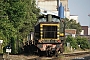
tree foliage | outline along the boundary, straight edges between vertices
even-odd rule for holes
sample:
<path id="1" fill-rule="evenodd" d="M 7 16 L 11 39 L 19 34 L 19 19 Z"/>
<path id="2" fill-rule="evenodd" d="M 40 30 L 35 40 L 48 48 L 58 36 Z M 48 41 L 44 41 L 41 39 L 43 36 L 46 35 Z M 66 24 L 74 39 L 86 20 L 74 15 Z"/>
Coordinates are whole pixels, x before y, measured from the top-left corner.
<path id="1" fill-rule="evenodd" d="M 65 28 L 68 29 L 76 29 L 76 33 L 79 34 L 81 31 L 81 27 L 80 23 L 76 23 L 76 21 L 72 19 L 70 20 L 66 18 L 65 19 L 65 25 L 66 23 Z"/>
<path id="2" fill-rule="evenodd" d="M 26 14 L 24 19 L 23 26 L 20 30 L 19 30 L 21 34 L 25 36 L 26 35 L 29 33 L 31 32 L 29 31 L 33 31 L 33 28 L 37 20 L 37 18 L 39 15 L 40 10 L 37 8 L 36 7 L 35 0 L 23 0 L 25 7 L 25 14 Z"/>
<path id="3" fill-rule="evenodd" d="M 35 24 L 37 20 L 37 16 L 39 15 L 39 10 L 37 7 L 36 9 L 35 0 L 1 0 L 0 3 L 0 39 L 4 40 L 3 46 L 10 45 L 11 46 L 13 51 L 15 52 L 12 53 L 17 53 L 18 51 L 17 52 L 18 48 L 16 47 L 20 46 L 18 45 L 22 43 L 22 42 L 30 32 L 31 31 L 32 31 Z M 15 49 L 16 51 L 14 51 Z"/>

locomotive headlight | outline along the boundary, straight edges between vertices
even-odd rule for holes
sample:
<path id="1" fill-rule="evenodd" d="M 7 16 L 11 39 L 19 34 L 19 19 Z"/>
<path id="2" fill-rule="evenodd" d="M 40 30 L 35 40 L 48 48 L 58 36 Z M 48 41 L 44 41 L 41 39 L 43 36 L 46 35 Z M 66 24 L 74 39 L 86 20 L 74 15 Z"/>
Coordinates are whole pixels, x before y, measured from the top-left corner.
<path id="1" fill-rule="evenodd" d="M 60 36 L 64 36 L 64 33 L 60 33 Z"/>
<path id="2" fill-rule="evenodd" d="M 59 35 L 56 36 L 59 37 Z"/>
<path id="3" fill-rule="evenodd" d="M 57 39 L 59 39 L 59 35 L 57 35 Z"/>
<path id="4" fill-rule="evenodd" d="M 59 27 L 57 30 L 59 31 Z"/>
<path id="5" fill-rule="evenodd" d="M 43 28 L 40 28 L 40 30 L 43 30 Z"/>
<path id="6" fill-rule="evenodd" d="M 59 32 L 56 33 L 59 34 Z"/>
<path id="7" fill-rule="evenodd" d="M 39 32 L 42 34 L 44 32 Z"/>
<path id="8" fill-rule="evenodd" d="M 39 35 L 42 37 L 44 35 Z"/>

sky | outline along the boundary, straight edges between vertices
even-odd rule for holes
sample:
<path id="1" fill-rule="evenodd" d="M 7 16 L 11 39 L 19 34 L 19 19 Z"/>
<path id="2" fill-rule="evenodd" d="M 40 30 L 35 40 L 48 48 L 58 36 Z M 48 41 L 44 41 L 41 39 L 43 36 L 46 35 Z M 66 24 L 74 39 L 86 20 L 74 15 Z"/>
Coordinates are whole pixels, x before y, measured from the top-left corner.
<path id="1" fill-rule="evenodd" d="M 70 14 L 73 15 L 78 15 L 78 21 L 80 22 L 81 26 L 90 26 L 90 17 L 87 15 L 90 14 L 90 0 L 68 0 L 68 7 L 70 11 Z"/>

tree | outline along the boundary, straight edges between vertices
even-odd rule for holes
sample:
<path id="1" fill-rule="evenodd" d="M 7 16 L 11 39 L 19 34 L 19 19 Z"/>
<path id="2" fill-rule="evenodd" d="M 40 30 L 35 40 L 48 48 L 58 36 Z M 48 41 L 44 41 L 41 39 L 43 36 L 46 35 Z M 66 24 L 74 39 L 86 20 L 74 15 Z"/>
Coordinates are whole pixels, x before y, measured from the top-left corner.
<path id="1" fill-rule="evenodd" d="M 20 46 L 18 44 L 22 43 L 23 41 L 30 32 L 31 31 L 32 31 L 36 21 L 37 21 L 37 16 L 39 16 L 39 10 L 37 7 L 36 9 L 35 0 L 1 0 L 1 2 L 0 7 L 1 5 L 0 9 L 1 13 L 0 14 L 0 25 L 1 23 L 0 28 L 0 36 L 1 34 L 0 38 L 4 40 L 6 42 L 4 43 L 8 43 L 5 45 L 9 45 L 8 44 L 13 46 L 13 49 L 11 50 L 17 50 L 12 53 L 17 53 L 18 52 L 18 48 L 16 48 Z"/>
<path id="2" fill-rule="evenodd" d="M 35 0 L 24 0 L 23 3 L 24 1 L 25 9 L 25 13 L 26 13 L 24 21 L 23 26 L 20 30 L 20 32 L 24 34 L 24 35 L 28 35 L 26 34 L 30 33 L 30 31 L 33 31 L 35 25 L 37 20 L 37 18 L 39 15 L 40 10 L 37 8 L 36 7 Z"/>
<path id="3" fill-rule="evenodd" d="M 24 10 L 23 6 L 24 4 L 18 0 L 2 0 L 1 2 L 0 0 L 1 4 L 0 7 L 1 5 L 0 9 L 1 8 L 0 10 L 1 12 L 0 16 L 1 14 L 0 18 L 1 16 L 0 21 L 0 25 L 1 23 L 0 27 L 1 33 L 2 35 L 0 36 L 5 36 L 1 38 L 5 41 L 4 42 L 4 46 L 8 45 L 11 46 L 11 44 L 14 44 L 13 48 L 15 48 L 15 49 L 11 49 L 14 50 L 16 50 L 16 45 L 16 43 L 10 43 L 12 39 L 11 39 L 13 36 L 14 39 L 12 40 L 15 40 L 16 41 L 18 34 L 17 34 L 19 30 L 17 29 L 19 28 L 23 25 L 21 23 L 23 22 L 22 18 L 23 19 L 25 12 L 24 14 Z M 4 38 L 5 38 L 6 39 L 4 39 Z"/>
<path id="4" fill-rule="evenodd" d="M 13 36 L 14 32 L 15 32 L 15 28 L 14 28 L 12 23 L 8 20 L 8 16 L 5 10 L 6 10 L 7 7 L 5 7 L 9 5 L 5 3 L 4 5 L 4 1 L 0 1 L 1 2 L 0 5 L 0 35 L 1 33 L 0 37 L 2 37 L 0 39 L 4 40 L 5 45 L 9 43 L 9 39 L 11 39 L 9 37 Z M 8 42 L 5 42 L 6 41 Z"/>
<path id="5" fill-rule="evenodd" d="M 66 18 L 65 19 L 65 25 L 66 23 L 65 28 L 68 29 L 76 29 L 76 34 L 79 34 L 81 31 L 81 27 L 80 23 L 76 23 L 76 21 L 72 19 L 70 20 Z"/>

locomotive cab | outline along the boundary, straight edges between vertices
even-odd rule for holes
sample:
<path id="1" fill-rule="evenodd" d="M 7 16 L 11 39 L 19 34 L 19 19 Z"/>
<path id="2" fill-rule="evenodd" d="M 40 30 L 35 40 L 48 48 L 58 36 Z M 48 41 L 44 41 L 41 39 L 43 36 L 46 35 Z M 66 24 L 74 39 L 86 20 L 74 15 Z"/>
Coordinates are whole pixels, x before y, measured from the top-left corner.
<path id="1" fill-rule="evenodd" d="M 49 15 L 40 16 L 38 19 L 38 21 L 36 25 L 35 24 L 34 37 L 34 42 L 37 47 L 42 51 L 46 51 L 47 56 L 50 55 L 51 55 L 53 54 L 51 53 L 56 54 L 59 52 L 63 53 L 61 52 L 63 52 L 63 47 L 62 49 L 63 45 L 62 41 L 64 41 L 64 33 L 65 29 L 64 31 L 64 25 L 62 21 L 61 22 L 60 17 L 54 15 L 48 14 Z"/>

